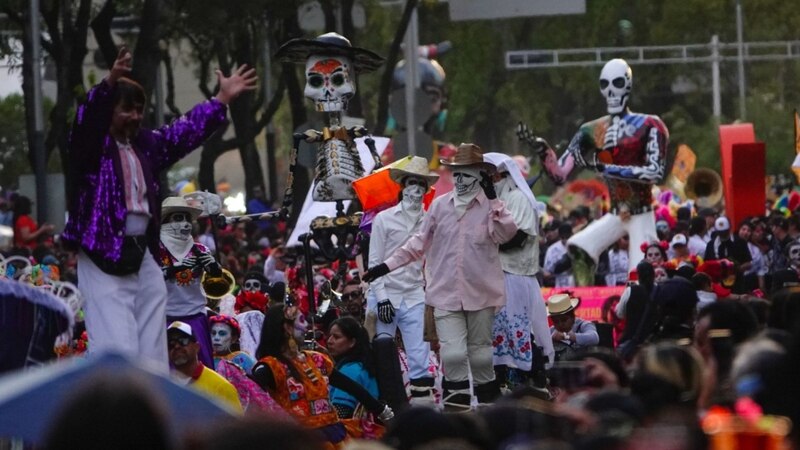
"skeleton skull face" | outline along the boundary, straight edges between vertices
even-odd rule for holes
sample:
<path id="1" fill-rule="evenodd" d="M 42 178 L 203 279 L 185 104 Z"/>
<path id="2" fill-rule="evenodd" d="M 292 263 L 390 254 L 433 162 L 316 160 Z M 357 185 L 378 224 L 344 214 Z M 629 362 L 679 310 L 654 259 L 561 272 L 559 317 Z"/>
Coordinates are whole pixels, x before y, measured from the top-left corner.
<path id="1" fill-rule="evenodd" d="M 306 83 L 304 95 L 315 102 L 315 107 L 317 111 L 333 112 L 346 110 L 348 102 L 356 92 L 351 73 L 353 67 L 350 60 L 344 57 L 324 56 L 311 56 L 307 61 L 305 70 L 306 76 Z"/>
<path id="2" fill-rule="evenodd" d="M 600 77 L 600 91 L 606 99 L 607 105 L 607 110 L 609 114 L 619 114 L 624 111 L 627 105 L 632 87 L 632 71 L 629 65 L 623 59 L 612 59 L 606 63 L 601 72 Z"/>
<path id="3" fill-rule="evenodd" d="M 454 187 L 455 189 L 456 195 L 460 196 L 469 194 L 478 188 L 478 174 L 474 171 L 466 169 L 460 169 L 453 172 Z"/>
<path id="4" fill-rule="evenodd" d="M 192 231 L 191 218 L 189 214 L 184 212 L 174 212 L 169 214 L 165 217 L 161 226 L 161 231 L 162 235 L 166 235 L 178 240 L 192 240 L 191 231 Z"/>
<path id="5" fill-rule="evenodd" d="M 800 267 L 800 242 L 793 242 L 789 247 L 788 252 L 788 256 L 791 263 L 794 267 Z"/>
<path id="6" fill-rule="evenodd" d="M 403 208 L 408 211 L 420 211 L 422 206 L 422 201 L 427 188 L 427 181 L 422 178 L 408 176 L 403 180 L 404 184 L 402 200 Z"/>
<path id="7" fill-rule="evenodd" d="M 210 332 L 212 345 L 215 354 L 220 355 L 225 355 L 231 352 L 232 345 L 234 344 L 234 336 L 231 327 L 225 324 L 220 323 L 216 323 L 212 325 Z"/>

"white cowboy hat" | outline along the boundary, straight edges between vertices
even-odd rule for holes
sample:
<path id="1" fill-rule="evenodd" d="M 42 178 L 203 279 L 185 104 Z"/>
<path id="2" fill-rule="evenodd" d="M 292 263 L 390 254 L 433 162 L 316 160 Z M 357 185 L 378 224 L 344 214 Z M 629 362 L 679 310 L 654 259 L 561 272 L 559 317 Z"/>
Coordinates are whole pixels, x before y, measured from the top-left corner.
<path id="1" fill-rule="evenodd" d="M 161 207 L 161 212 L 162 218 L 166 218 L 169 214 L 177 212 L 184 212 L 190 215 L 192 221 L 197 219 L 203 211 L 202 209 L 190 205 L 184 197 L 168 197 L 163 200 Z"/>
<path id="2" fill-rule="evenodd" d="M 547 304 L 548 314 L 550 316 L 565 314 L 577 308 L 580 303 L 580 298 L 571 297 L 569 294 L 562 293 L 560 294 L 555 294 L 550 297 Z"/>
<path id="3" fill-rule="evenodd" d="M 407 176 L 412 176 L 426 179 L 429 188 L 439 179 L 439 174 L 430 172 L 428 168 L 429 166 L 427 159 L 423 157 L 413 156 L 410 161 L 401 168 L 389 168 L 389 175 L 392 180 L 399 184 L 402 184 L 402 179 Z"/>

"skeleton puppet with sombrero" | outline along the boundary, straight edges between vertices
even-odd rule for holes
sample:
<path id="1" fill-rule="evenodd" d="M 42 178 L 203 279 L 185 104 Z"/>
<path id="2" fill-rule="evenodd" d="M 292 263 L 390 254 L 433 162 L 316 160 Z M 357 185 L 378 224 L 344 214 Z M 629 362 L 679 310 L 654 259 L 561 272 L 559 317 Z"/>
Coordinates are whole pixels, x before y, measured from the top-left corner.
<path id="1" fill-rule="evenodd" d="M 292 184 L 298 146 L 301 140 L 319 144 L 313 194 L 314 201 L 337 201 L 341 206 L 341 201 L 355 199 L 355 194 L 350 183 L 364 175 L 364 169 L 354 142 L 355 138 L 369 135 L 365 127 L 346 127 L 341 124 L 341 113 L 347 110 L 348 103 L 356 91 L 355 74 L 372 72 L 383 64 L 383 58 L 368 50 L 352 46 L 348 39 L 336 33 L 327 33 L 312 39 L 293 39 L 285 43 L 275 55 L 280 61 L 305 65 L 306 84 L 304 92 L 305 96 L 313 101 L 317 111 L 328 113 L 329 126 L 320 131 L 308 130 L 304 133 L 295 134 L 290 166 L 290 176 L 281 212 L 287 213 L 292 201 Z M 371 138 L 364 142 L 369 146 L 377 165 L 381 165 Z"/>

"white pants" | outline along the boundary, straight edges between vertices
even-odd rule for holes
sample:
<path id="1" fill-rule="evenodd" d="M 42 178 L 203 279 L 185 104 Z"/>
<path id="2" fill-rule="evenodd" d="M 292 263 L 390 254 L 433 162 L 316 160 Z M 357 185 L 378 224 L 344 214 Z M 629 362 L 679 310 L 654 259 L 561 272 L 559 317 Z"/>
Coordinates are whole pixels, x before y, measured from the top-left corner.
<path id="1" fill-rule="evenodd" d="M 445 379 L 451 382 L 468 381 L 470 371 L 475 385 L 481 385 L 494 381 L 492 334 L 495 312 L 494 306 L 476 311 L 448 311 L 436 308 L 434 312 L 436 328 L 440 343 L 440 355 Z"/>
<path id="2" fill-rule="evenodd" d="M 395 311 L 394 321 L 388 324 L 378 320 L 376 328 L 377 335 L 384 333 L 394 336 L 398 327 L 402 335 L 403 343 L 408 361 L 410 379 L 429 378 L 433 376 L 428 372 L 430 345 L 424 341 L 424 303 L 419 303 L 409 308 L 404 300 Z"/>
<path id="3" fill-rule="evenodd" d="M 167 291 L 162 272 L 148 250 L 145 254 L 138 273 L 125 276 L 116 276 L 107 274 L 99 269 L 83 251 L 79 252 L 77 269 L 79 282 L 78 286 L 84 297 L 85 322 L 89 339 L 89 352 L 94 353 L 111 350 L 137 358 L 152 360 L 166 373 L 169 369 L 168 365 L 166 331 L 166 305 Z"/>
<path id="4" fill-rule="evenodd" d="M 639 248 L 643 243 L 657 241 L 654 213 L 649 211 L 643 213 L 632 215 L 628 221 L 622 221 L 617 214 L 608 213 L 601 218 L 591 223 L 585 228 L 570 238 L 567 242 L 567 246 L 575 246 L 586 252 L 597 265 L 600 254 L 627 233 L 629 237 L 629 272 L 634 269 L 644 259 L 644 252 Z"/>

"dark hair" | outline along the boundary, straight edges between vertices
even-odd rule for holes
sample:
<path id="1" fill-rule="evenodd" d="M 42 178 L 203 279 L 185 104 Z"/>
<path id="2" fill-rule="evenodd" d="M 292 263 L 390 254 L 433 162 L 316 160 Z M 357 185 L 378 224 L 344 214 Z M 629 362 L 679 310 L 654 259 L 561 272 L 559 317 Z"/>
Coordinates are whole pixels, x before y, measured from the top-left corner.
<path id="1" fill-rule="evenodd" d="M 174 446 L 167 428 L 164 409 L 148 387 L 131 375 L 101 371 L 81 385 L 64 404 L 48 431 L 44 447 L 49 450 L 72 449 L 79 448 L 93 450 L 112 448 L 127 449 L 168 449 Z"/>
<path id="2" fill-rule="evenodd" d="M 140 105 L 144 108 L 146 101 L 145 91 L 140 84 L 133 80 L 128 78 L 123 77 L 117 80 L 117 81 L 112 104 L 116 106 L 117 105 L 131 106 Z"/>
<path id="3" fill-rule="evenodd" d="M 258 346 L 256 350 L 256 359 L 259 360 L 268 356 L 275 358 L 287 366 L 292 376 L 296 379 L 300 379 L 300 374 L 291 362 L 283 354 L 283 350 L 288 344 L 291 337 L 287 335 L 283 325 L 287 323 L 284 312 L 286 307 L 284 304 L 278 304 L 269 308 L 266 313 L 262 327 Z"/>
<path id="4" fill-rule="evenodd" d="M 573 232 L 572 229 L 571 225 L 568 223 L 562 223 L 558 228 L 558 234 L 559 238 L 564 239 L 571 237 Z"/>
<path id="5" fill-rule="evenodd" d="M 330 331 L 336 325 L 347 339 L 355 340 L 355 345 L 346 353 L 336 358 L 336 364 L 338 368 L 349 362 L 361 362 L 370 375 L 375 376 L 375 365 L 373 359 L 368 335 L 366 330 L 359 321 L 350 316 L 344 316 L 333 321 L 328 329 Z"/>
<path id="6" fill-rule="evenodd" d="M 652 264 L 644 260 L 642 260 L 637 266 L 637 272 L 639 283 L 648 293 L 652 292 L 654 286 L 655 280 L 655 272 L 654 268 Z"/>
<path id="7" fill-rule="evenodd" d="M 698 272 L 693 275 L 691 280 L 696 290 L 704 290 L 711 287 L 712 283 L 711 277 L 707 274 L 703 272 Z"/>
<path id="8" fill-rule="evenodd" d="M 187 435 L 188 448 L 211 450 L 252 450 L 270 448 L 286 450 L 320 450 L 325 448 L 319 433 L 309 432 L 309 430 L 290 420 L 271 417 L 264 415 L 248 415 L 248 416 L 231 420 L 227 422 Z"/>
<path id="9" fill-rule="evenodd" d="M 25 196 L 21 195 L 14 201 L 13 210 L 13 220 L 12 224 L 15 226 L 18 218 L 25 215 L 30 215 L 32 211 L 32 204 L 31 199 Z"/>
<path id="10" fill-rule="evenodd" d="M 782 288 L 772 295 L 771 301 L 772 301 L 767 318 L 767 327 L 789 331 L 793 331 L 792 326 L 796 323 L 800 323 L 800 286 L 791 286 Z"/>
<path id="11" fill-rule="evenodd" d="M 697 217 L 692 218 L 689 225 L 689 236 L 696 235 L 700 235 L 706 232 L 706 222 L 704 218 L 699 216 L 695 216 Z"/>

